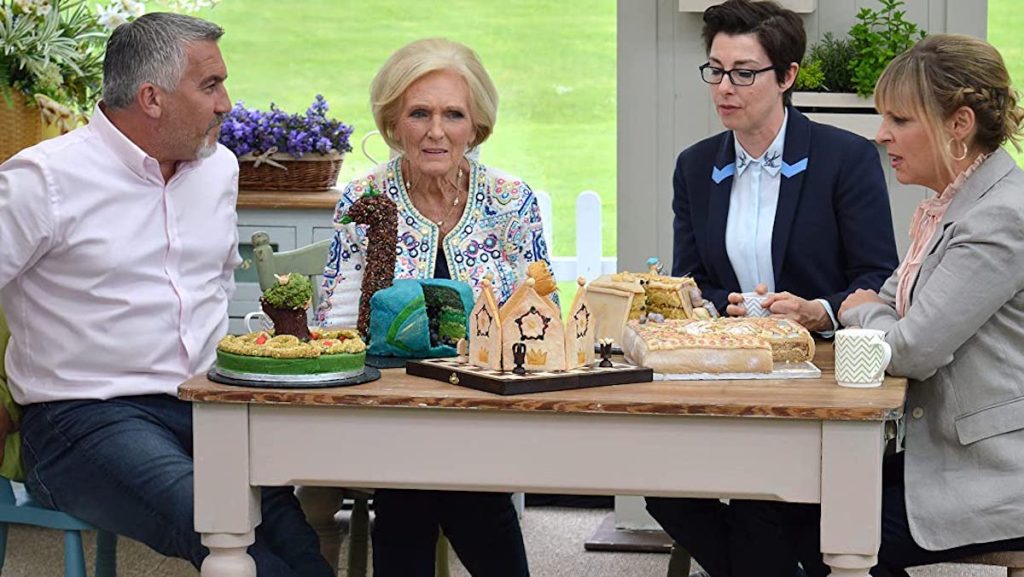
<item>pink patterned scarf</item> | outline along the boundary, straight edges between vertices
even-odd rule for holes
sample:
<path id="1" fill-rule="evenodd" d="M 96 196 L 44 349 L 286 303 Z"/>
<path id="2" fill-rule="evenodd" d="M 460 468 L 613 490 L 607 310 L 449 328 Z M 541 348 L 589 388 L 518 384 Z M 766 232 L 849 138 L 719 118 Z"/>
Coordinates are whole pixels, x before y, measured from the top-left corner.
<path id="1" fill-rule="evenodd" d="M 918 275 L 927 248 L 954 197 L 967 180 L 989 155 L 983 153 L 940 194 L 922 201 L 917 207 L 913 216 L 909 232 L 912 242 L 907 254 L 897 271 L 898 283 L 896 294 L 897 315 L 901 318 L 905 316 L 912 287 Z"/>

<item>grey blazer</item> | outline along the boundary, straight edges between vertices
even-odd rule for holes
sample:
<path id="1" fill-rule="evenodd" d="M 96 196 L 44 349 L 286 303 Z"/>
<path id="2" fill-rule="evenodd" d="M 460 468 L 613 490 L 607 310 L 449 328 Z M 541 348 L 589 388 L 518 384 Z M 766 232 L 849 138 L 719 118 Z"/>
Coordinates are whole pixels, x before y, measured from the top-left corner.
<path id="1" fill-rule="evenodd" d="M 967 181 L 952 202 L 925 255 L 905 317 L 898 320 L 894 307 L 897 278 L 895 274 L 884 283 L 879 295 L 888 304 L 866 304 L 847 311 L 841 319 L 842 324 L 884 330 L 893 351 L 888 373 L 909 378 L 905 448 L 905 494 L 910 530 L 916 542 L 925 549 L 936 550 L 1024 536 L 1024 174 L 1001 148 L 991 155 Z"/>

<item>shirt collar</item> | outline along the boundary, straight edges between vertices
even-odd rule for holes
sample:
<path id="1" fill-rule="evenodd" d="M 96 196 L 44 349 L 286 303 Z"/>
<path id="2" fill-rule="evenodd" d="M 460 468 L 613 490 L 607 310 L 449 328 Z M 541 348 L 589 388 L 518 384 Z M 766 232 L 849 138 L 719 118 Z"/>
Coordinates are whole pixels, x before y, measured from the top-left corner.
<path id="1" fill-rule="evenodd" d="M 785 135 L 788 122 L 788 110 L 785 110 L 783 122 L 777 135 L 765 152 L 760 158 L 754 158 L 744 149 L 735 137 L 734 142 L 736 161 L 736 174 L 737 178 L 752 164 L 761 164 L 764 170 L 773 177 L 777 176 L 781 170 L 783 149 L 785 140 Z"/>
<path id="2" fill-rule="evenodd" d="M 142 179 L 149 179 L 156 178 L 162 183 L 163 179 L 158 160 L 149 155 L 117 128 L 108 118 L 98 102 L 89 123 L 90 128 L 111 151 L 118 158 L 134 173 Z"/>

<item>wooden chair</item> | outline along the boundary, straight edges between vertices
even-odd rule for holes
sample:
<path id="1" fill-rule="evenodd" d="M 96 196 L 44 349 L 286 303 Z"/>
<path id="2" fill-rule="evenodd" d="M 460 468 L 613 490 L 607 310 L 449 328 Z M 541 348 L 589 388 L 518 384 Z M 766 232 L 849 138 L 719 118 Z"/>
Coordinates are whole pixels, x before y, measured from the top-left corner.
<path id="1" fill-rule="evenodd" d="M 60 530 L 64 532 L 64 577 L 86 577 L 86 572 L 81 533 L 85 530 L 92 530 L 91 526 L 70 515 L 43 507 L 31 499 L 19 485 L 17 491 L 9 479 L 0 477 L 0 571 L 5 559 L 8 525 L 13 524 L 28 525 Z M 116 572 L 116 535 L 103 531 L 98 531 L 96 558 L 96 577 L 114 577 Z M 0 309 L 0 398 L 10 398 L 3 363 L 7 343 L 10 337 L 2 309 Z M 4 406 L 0 410 L 8 411 Z"/>
<path id="2" fill-rule="evenodd" d="M 352 499 L 353 505 L 349 530 L 349 553 L 347 561 L 347 574 L 351 577 L 366 577 L 368 562 L 369 522 L 368 502 L 371 492 L 355 489 L 341 489 L 330 487 L 298 487 L 297 494 L 308 521 L 320 537 L 321 553 L 336 570 L 340 547 L 340 539 L 334 517 L 343 499 Z M 323 273 L 331 240 L 324 240 L 290 251 L 275 253 L 268 234 L 264 232 L 257 232 L 252 236 L 253 254 L 261 291 L 271 287 L 277 282 L 274 274 L 294 273 L 309 276 L 314 288 L 314 310 L 319 301 L 318 278 Z M 448 542 L 442 537 L 438 543 L 438 553 L 436 559 L 436 577 L 449 577 Z"/>

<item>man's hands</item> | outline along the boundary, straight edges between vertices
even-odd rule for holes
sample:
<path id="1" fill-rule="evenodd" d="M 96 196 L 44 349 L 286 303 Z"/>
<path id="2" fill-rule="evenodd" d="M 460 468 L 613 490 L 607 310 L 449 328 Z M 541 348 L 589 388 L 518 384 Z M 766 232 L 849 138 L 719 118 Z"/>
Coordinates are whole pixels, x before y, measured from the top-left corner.
<path id="1" fill-rule="evenodd" d="M 808 300 L 786 292 L 768 294 L 766 285 L 760 283 L 754 290 L 759 295 L 767 295 L 761 304 L 762 308 L 771 312 L 774 317 L 788 318 L 800 324 L 810 331 L 820 332 L 834 329 L 831 318 L 825 308 L 820 302 Z M 728 316 L 746 316 L 748 311 L 743 304 L 744 300 L 743 295 L 739 293 L 730 293 L 728 297 L 729 304 L 726 309 Z"/>

